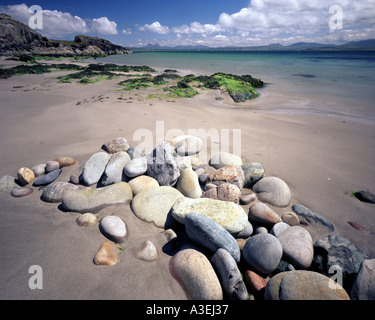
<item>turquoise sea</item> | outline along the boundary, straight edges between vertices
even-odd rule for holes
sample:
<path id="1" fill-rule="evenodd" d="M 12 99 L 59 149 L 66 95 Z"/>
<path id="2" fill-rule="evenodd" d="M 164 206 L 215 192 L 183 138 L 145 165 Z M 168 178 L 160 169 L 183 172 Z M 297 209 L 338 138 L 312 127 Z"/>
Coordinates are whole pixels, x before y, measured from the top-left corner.
<path id="1" fill-rule="evenodd" d="M 105 63 L 115 63 L 131 65 L 148 65 L 158 70 L 175 69 L 183 73 L 206 74 L 212 74 L 216 72 L 223 72 L 237 74 L 249 74 L 264 81 L 266 85 L 260 92 L 260 97 L 248 103 L 253 107 L 271 112 L 318 113 L 348 117 L 375 122 L 375 52 L 306 51 L 292 52 L 238 52 L 185 51 L 181 52 L 138 52 L 128 55 L 111 56 L 95 60 Z"/>

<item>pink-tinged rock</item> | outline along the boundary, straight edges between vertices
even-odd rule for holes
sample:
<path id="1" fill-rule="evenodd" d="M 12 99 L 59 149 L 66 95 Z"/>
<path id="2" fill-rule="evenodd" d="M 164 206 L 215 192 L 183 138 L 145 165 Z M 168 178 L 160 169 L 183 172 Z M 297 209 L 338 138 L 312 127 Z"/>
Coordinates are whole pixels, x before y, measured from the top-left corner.
<path id="1" fill-rule="evenodd" d="M 222 183 L 224 184 L 220 184 L 217 188 L 217 199 L 219 200 L 233 202 L 237 204 L 239 204 L 241 195 L 241 191 L 236 185 L 229 183 Z"/>
<path id="2" fill-rule="evenodd" d="M 240 165 L 228 165 L 228 166 L 220 168 L 213 173 L 208 176 L 208 182 L 210 182 L 216 185 L 219 185 L 223 183 L 230 183 L 236 185 L 241 191 L 244 185 L 244 174 L 242 169 Z"/>
<path id="3" fill-rule="evenodd" d="M 12 196 L 17 198 L 27 196 L 33 193 L 33 189 L 29 187 L 15 187 L 11 192 L 11 194 Z"/>
<path id="4" fill-rule="evenodd" d="M 218 278 L 210 262 L 205 255 L 200 252 L 193 249 L 186 249 L 181 251 L 180 251 L 171 258 L 169 265 L 169 269 L 171 274 L 179 283 L 185 292 L 188 299 L 195 300 L 223 300 L 223 292 Z"/>
<path id="5" fill-rule="evenodd" d="M 253 271 L 249 270 L 246 270 L 244 276 L 245 274 L 245 281 L 248 286 L 250 292 L 256 295 L 260 294 L 261 290 L 263 290 L 264 289 L 266 285 L 266 281 L 264 278 Z"/>
<path id="6" fill-rule="evenodd" d="M 281 217 L 275 212 L 265 204 L 260 202 L 256 202 L 250 207 L 249 214 L 249 220 L 271 225 L 281 222 L 282 222 Z"/>
<path id="7" fill-rule="evenodd" d="M 59 169 L 59 162 L 52 160 L 50 161 L 48 161 L 47 160 L 45 169 L 46 173 L 48 173 L 54 171 L 58 169 Z"/>

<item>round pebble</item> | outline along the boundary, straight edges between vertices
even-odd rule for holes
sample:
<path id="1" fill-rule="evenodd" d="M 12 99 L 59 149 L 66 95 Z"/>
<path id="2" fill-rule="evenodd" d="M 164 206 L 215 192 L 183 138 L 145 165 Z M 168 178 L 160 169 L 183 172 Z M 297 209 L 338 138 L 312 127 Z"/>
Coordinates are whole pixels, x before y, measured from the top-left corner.
<path id="1" fill-rule="evenodd" d="M 33 193 L 33 189 L 29 187 L 15 187 L 11 192 L 11 194 L 12 196 L 17 198 L 22 197 L 29 195 Z"/>

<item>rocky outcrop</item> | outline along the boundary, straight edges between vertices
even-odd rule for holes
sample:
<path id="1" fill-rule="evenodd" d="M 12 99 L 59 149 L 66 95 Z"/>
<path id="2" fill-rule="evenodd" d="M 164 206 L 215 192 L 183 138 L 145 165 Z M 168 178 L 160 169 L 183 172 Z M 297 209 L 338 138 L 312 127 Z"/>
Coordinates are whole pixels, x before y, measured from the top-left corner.
<path id="1" fill-rule="evenodd" d="M 74 41 L 65 41 L 51 40 L 43 36 L 38 32 L 21 22 L 14 19 L 10 16 L 5 14 L 0 14 L 0 29 L 2 30 L 0 34 L 0 55 L 6 56 L 31 54 L 34 55 L 47 55 L 70 56 L 90 55 L 93 56 L 131 53 L 131 51 L 120 46 L 115 45 L 106 40 L 95 37 L 91 37 L 80 35 L 75 37 Z"/>

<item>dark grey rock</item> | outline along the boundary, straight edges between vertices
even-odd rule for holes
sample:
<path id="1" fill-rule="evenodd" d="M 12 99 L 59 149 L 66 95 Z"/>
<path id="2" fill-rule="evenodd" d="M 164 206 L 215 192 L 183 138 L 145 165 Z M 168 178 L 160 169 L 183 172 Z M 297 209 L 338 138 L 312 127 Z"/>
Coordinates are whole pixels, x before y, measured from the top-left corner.
<path id="1" fill-rule="evenodd" d="M 198 245 L 207 249 L 213 252 L 215 252 L 220 248 L 227 250 L 233 257 L 236 262 L 240 262 L 240 250 L 238 245 L 236 241 L 232 235 L 220 225 L 214 221 L 202 215 L 195 213 L 188 213 L 185 217 L 185 226 L 186 232 L 190 239 Z"/>
<path id="2" fill-rule="evenodd" d="M 34 181 L 33 185 L 36 186 L 40 186 L 49 184 L 56 180 L 58 178 L 62 171 L 61 169 L 57 169 L 41 177 Z"/>
<path id="3" fill-rule="evenodd" d="M 298 215 L 302 217 L 308 221 L 310 223 L 316 223 L 323 226 L 327 228 L 329 232 L 333 232 L 335 228 L 331 221 L 330 221 L 324 217 L 305 206 L 300 204 L 297 204 L 292 206 L 292 208 L 295 212 Z"/>
<path id="4" fill-rule="evenodd" d="M 172 156 L 171 147 L 169 143 L 163 142 L 157 146 L 149 156 L 147 160 L 147 174 L 155 179 L 159 182 L 160 186 L 173 186 L 176 184 L 177 180 L 180 175 L 180 172 L 177 166 L 176 162 Z"/>
<path id="5" fill-rule="evenodd" d="M 210 262 L 213 266 L 221 284 L 224 294 L 227 299 L 234 300 L 248 300 L 248 292 L 239 270 L 236 262 L 230 253 L 224 249 L 220 248 L 216 252 L 211 258 Z"/>
<path id="6" fill-rule="evenodd" d="M 278 239 L 270 234 L 265 234 L 261 233 L 263 234 L 258 234 L 248 239 L 242 251 L 243 256 L 246 262 L 252 267 L 259 272 L 263 274 L 268 274 L 274 271 L 278 266 L 282 256 L 283 252 L 282 247 Z"/>
<path id="7" fill-rule="evenodd" d="M 375 195 L 369 192 L 365 191 L 359 191 L 354 193 L 355 197 L 360 200 L 360 201 L 374 204 L 375 202 Z"/>
<path id="8" fill-rule="evenodd" d="M 317 241 L 314 245 L 314 255 L 311 269 L 315 270 L 328 276 L 333 276 L 329 269 L 332 267 L 340 267 L 342 271 L 344 288 L 349 292 L 359 271 L 361 263 L 366 259 L 372 258 L 365 252 L 353 244 L 350 240 L 338 235 L 330 234 L 326 239 Z"/>

